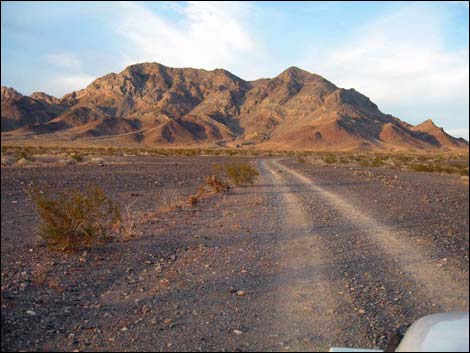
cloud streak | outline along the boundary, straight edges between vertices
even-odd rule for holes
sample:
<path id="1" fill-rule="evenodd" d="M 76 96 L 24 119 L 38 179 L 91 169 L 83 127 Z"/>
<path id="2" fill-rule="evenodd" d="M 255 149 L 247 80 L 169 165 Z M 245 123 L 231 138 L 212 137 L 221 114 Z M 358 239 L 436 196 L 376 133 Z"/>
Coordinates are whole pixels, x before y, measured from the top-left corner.
<path id="1" fill-rule="evenodd" d="M 60 52 L 56 53 L 52 53 L 46 56 L 46 60 L 49 64 L 54 66 L 56 67 L 68 69 L 78 70 L 80 69 L 82 64 L 80 60 L 74 54 L 63 52 Z"/>
<path id="2" fill-rule="evenodd" d="M 123 50 L 123 62 L 127 65 L 138 62 L 155 61 L 175 67 L 192 67 L 209 69 L 224 68 L 236 73 L 242 72 L 246 74 L 256 76 L 253 67 L 260 64 L 265 55 L 265 51 L 259 43 L 255 41 L 255 37 L 249 29 L 247 18 L 249 13 L 250 5 L 245 3 L 207 2 L 190 2 L 185 5 L 172 5 L 179 15 L 179 20 L 175 22 L 168 21 L 161 15 L 139 4 L 122 1 L 119 25 L 116 29 L 117 33 L 126 40 L 127 44 Z"/>
<path id="3" fill-rule="evenodd" d="M 462 128 L 458 129 L 451 129 L 447 131 L 447 133 L 453 136 L 458 137 L 462 137 L 469 141 L 469 129 L 467 128 Z"/>
<path id="4" fill-rule="evenodd" d="M 304 66 L 318 72 L 344 88 L 354 87 L 368 96 L 386 109 L 397 108 L 434 106 L 451 104 L 468 105 L 469 85 L 469 48 L 454 50 L 445 48 L 441 21 L 439 15 L 432 11 L 424 12 L 419 6 L 413 5 L 396 11 L 353 31 L 353 35 L 339 47 L 331 48 L 324 56 L 313 51 L 303 59 Z M 424 117 L 414 117 L 419 119 Z"/>

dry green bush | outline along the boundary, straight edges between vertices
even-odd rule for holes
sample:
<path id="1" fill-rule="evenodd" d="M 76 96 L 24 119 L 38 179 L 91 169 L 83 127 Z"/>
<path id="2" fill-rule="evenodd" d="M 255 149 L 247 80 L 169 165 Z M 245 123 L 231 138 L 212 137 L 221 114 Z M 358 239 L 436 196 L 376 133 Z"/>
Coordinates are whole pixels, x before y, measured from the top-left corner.
<path id="1" fill-rule="evenodd" d="M 247 185 L 253 185 L 256 177 L 259 176 L 259 172 L 253 167 L 247 163 L 239 163 L 237 164 L 224 164 L 224 168 L 226 175 L 234 185 L 238 186 Z"/>
<path id="2" fill-rule="evenodd" d="M 103 190 L 95 186 L 89 186 L 84 192 L 78 189 L 54 194 L 50 191 L 41 191 L 38 187 L 30 186 L 27 191 L 30 197 L 35 203 L 41 220 L 40 229 L 40 235 L 51 248 L 62 251 L 79 249 L 93 246 L 109 238 L 109 233 L 121 220 L 120 208 L 117 203 L 108 197 Z"/>

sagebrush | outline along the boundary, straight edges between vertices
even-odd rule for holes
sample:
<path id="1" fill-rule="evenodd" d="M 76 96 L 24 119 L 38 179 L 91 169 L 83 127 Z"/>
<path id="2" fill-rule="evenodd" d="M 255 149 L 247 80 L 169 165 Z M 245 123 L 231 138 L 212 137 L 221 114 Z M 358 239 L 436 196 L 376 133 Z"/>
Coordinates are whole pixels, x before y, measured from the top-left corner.
<path id="1" fill-rule="evenodd" d="M 35 203 L 41 220 L 40 229 L 40 235 L 47 243 L 49 247 L 62 251 L 79 249 L 93 246 L 109 238 L 110 231 L 121 222 L 121 214 L 119 205 L 105 194 L 103 190 L 96 186 L 89 186 L 83 191 L 76 189 L 56 194 L 49 190 L 41 190 L 35 186 L 30 186 L 27 191 L 30 197 Z"/>
<path id="2" fill-rule="evenodd" d="M 239 163 L 235 164 L 225 164 L 224 169 L 227 176 L 230 180 L 235 186 L 253 185 L 256 177 L 259 176 L 259 172 L 253 167 L 247 163 Z"/>

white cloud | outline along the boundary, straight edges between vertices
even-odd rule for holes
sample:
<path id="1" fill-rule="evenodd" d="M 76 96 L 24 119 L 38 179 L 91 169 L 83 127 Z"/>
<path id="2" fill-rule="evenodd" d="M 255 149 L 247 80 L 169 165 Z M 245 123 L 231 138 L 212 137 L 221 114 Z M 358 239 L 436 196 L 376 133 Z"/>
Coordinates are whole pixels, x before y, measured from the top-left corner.
<path id="1" fill-rule="evenodd" d="M 469 8 L 469 1 L 448 1 L 448 3 L 456 4 L 461 5 L 462 5 L 467 8 Z"/>
<path id="2" fill-rule="evenodd" d="M 469 49 L 450 50 L 446 45 L 441 17 L 438 12 L 424 11 L 420 5 L 412 4 L 368 24 L 361 28 L 352 29 L 352 36 L 345 35 L 345 42 L 324 54 L 312 51 L 302 62 L 306 68 L 323 75 L 340 86 L 348 88 L 353 87 L 367 95 L 381 107 L 396 108 L 440 106 L 456 104 L 468 106 L 469 86 Z M 418 120 L 423 117 L 414 117 Z"/>
<path id="3" fill-rule="evenodd" d="M 177 3 L 173 3 L 173 7 L 179 15 L 179 21 L 171 21 L 139 4 L 128 2 L 122 2 L 122 9 L 116 30 L 126 40 L 123 55 L 123 66 L 140 62 L 158 62 L 174 67 L 192 67 L 209 69 L 224 68 L 245 78 L 258 78 L 257 71 L 262 64 L 266 56 L 264 51 L 250 31 L 248 18 L 251 4 L 241 3 L 213 2 L 190 2 L 184 5 Z"/>
<path id="4" fill-rule="evenodd" d="M 83 89 L 93 81 L 97 78 L 94 76 L 83 74 L 61 74 L 59 75 L 50 77 L 45 88 L 47 93 L 51 94 L 57 97 L 61 97 L 65 92 L 69 93 L 73 91 Z"/>
<path id="5" fill-rule="evenodd" d="M 48 63 L 57 67 L 68 69 L 80 70 L 81 66 L 81 61 L 74 55 L 70 53 L 63 52 L 59 52 L 57 53 L 52 53 L 46 56 L 46 59 Z"/>
<path id="6" fill-rule="evenodd" d="M 449 134 L 456 137 L 462 137 L 469 141 L 469 129 L 467 128 L 461 128 L 459 129 L 450 129 L 446 131 Z"/>

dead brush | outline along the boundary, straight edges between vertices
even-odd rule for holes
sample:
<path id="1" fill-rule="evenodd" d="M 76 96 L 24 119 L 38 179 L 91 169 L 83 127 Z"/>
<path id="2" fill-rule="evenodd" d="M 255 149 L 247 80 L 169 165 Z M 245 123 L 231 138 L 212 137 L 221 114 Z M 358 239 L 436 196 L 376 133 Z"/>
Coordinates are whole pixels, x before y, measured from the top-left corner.
<path id="1" fill-rule="evenodd" d="M 216 193 L 225 193 L 229 191 L 231 186 L 227 183 L 223 181 L 216 175 L 211 175 L 206 177 L 206 182 L 209 187 Z"/>
<path id="2" fill-rule="evenodd" d="M 190 195 L 188 198 L 188 202 L 190 206 L 194 206 L 209 193 L 208 192 L 204 186 L 200 186 L 197 191 L 196 194 Z"/>
<path id="3" fill-rule="evenodd" d="M 180 210 L 183 208 L 184 200 L 183 202 L 177 192 L 173 192 L 169 197 L 166 195 L 163 196 L 163 202 L 162 206 L 158 208 L 157 213 L 167 213 Z"/>
<path id="4" fill-rule="evenodd" d="M 142 225 L 144 221 L 142 216 L 137 212 L 130 211 L 132 207 L 139 199 L 136 199 L 125 207 L 125 216 L 123 220 L 121 225 L 122 231 L 122 240 L 127 241 L 139 235 L 138 226 Z"/>

